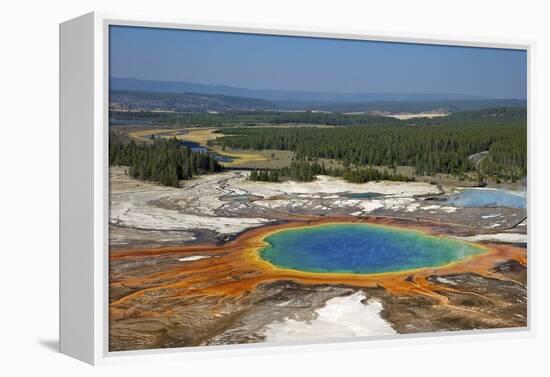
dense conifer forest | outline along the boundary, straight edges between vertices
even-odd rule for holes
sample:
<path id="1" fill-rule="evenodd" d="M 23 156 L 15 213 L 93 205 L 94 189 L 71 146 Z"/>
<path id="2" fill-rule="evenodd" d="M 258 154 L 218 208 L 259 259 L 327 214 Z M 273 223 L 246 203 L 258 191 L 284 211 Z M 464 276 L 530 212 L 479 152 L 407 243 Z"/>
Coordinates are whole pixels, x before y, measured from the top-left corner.
<path id="1" fill-rule="evenodd" d="M 208 126 L 221 127 L 229 125 L 253 126 L 267 124 L 293 124 L 297 125 L 302 124 L 328 125 L 335 126 L 385 124 L 398 124 L 399 120 L 392 118 L 365 114 L 349 115 L 337 113 L 327 113 L 307 111 L 301 112 L 259 111 L 228 111 L 220 113 L 177 113 L 142 111 L 131 112 L 117 111 L 110 111 L 110 119 L 113 124 L 122 121 L 150 122 L 175 127 L 194 125 L 195 126 Z"/>
<path id="2" fill-rule="evenodd" d="M 476 169 L 475 162 L 469 157 L 480 152 L 489 152 L 477 167 L 486 175 L 504 179 L 516 180 L 526 175 L 527 161 L 527 139 L 525 122 L 518 120 L 494 120 L 483 122 L 466 122 L 461 125 L 431 126 L 394 126 L 390 125 L 365 127 L 355 126 L 332 128 L 241 128 L 221 129 L 219 133 L 228 134 L 209 143 L 237 149 L 259 150 L 270 149 L 294 151 L 298 160 L 314 160 L 320 158 L 334 159 L 343 163 L 344 167 L 349 168 L 380 166 L 413 166 L 417 175 L 432 175 L 436 173 L 445 173 L 459 176 Z"/>
<path id="3" fill-rule="evenodd" d="M 403 120 L 367 113 L 350 114 L 331 112 L 299 111 L 295 112 L 275 111 L 228 111 L 216 113 L 200 112 L 182 112 L 128 111 L 110 111 L 110 118 L 112 123 L 123 122 L 147 122 L 171 127 L 194 126 L 208 126 L 221 127 L 229 125 L 255 126 L 269 124 L 288 124 L 293 125 L 307 124 L 337 126 L 359 125 L 363 126 L 372 125 L 436 125 L 455 124 L 474 120 L 480 123 L 490 122 L 495 119 L 504 120 L 526 120 L 526 107 L 499 107 L 472 111 L 455 112 L 446 117 L 428 118 L 417 118 L 413 120 Z"/>
<path id="4" fill-rule="evenodd" d="M 134 178 L 156 182 L 168 186 L 178 187 L 180 180 L 188 179 L 195 175 L 221 171 L 223 168 L 212 154 L 201 152 L 194 152 L 182 145 L 175 139 L 156 139 L 149 144 L 138 144 L 119 134 L 110 132 L 109 166 L 119 165 L 129 167 L 128 174 Z"/>
<path id="5" fill-rule="evenodd" d="M 278 182 L 282 179 L 289 179 L 301 182 L 309 182 L 315 180 L 317 175 L 326 175 L 340 177 L 349 182 L 356 183 L 363 183 L 371 181 L 389 180 L 394 181 L 414 181 L 415 179 L 404 176 L 400 174 L 392 174 L 385 170 L 381 171 L 374 168 L 343 169 L 333 168 L 326 168 L 324 164 L 313 161 L 294 161 L 287 167 L 268 170 L 267 169 L 259 170 L 253 170 L 249 176 L 249 180 L 254 181 Z"/>
<path id="6" fill-rule="evenodd" d="M 285 179 L 310 181 L 320 174 L 339 176 L 351 182 L 364 182 L 372 180 L 409 180 L 405 176 L 389 173 L 376 167 L 412 166 L 416 175 L 450 174 L 460 177 L 472 172 L 482 182 L 486 177 L 514 182 L 527 174 L 527 144 L 526 109 L 503 107 L 453 113 L 447 117 L 403 120 L 366 114 L 353 115 L 336 113 L 257 111 L 232 111 L 221 113 L 174 113 L 136 112 L 111 112 L 111 120 L 141 121 L 157 123 L 177 128 L 185 125 L 216 126 L 221 138 L 209 141 L 209 145 L 244 150 L 286 150 L 295 152 L 293 162 L 287 167 L 253 171 L 250 180 L 275 182 Z M 134 177 L 173 186 L 181 179 L 188 179 L 194 175 L 220 171 L 222 167 L 211 154 L 193 152 L 175 140 L 156 140 L 150 144 L 137 144 L 112 131 L 111 135 L 110 164 L 129 166 L 129 174 Z M 343 169 L 328 168 L 318 163 L 321 159 L 331 159 L 341 162 Z M 274 127 L 279 124 L 292 125 L 316 124 L 332 127 Z"/>

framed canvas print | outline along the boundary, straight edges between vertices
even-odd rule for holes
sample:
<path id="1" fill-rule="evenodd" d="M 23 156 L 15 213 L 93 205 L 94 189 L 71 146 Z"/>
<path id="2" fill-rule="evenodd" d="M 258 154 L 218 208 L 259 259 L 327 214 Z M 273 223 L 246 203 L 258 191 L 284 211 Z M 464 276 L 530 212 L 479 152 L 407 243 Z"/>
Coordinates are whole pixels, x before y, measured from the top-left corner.
<path id="1" fill-rule="evenodd" d="M 216 353 L 285 346 L 346 344 L 454 335 L 481 336 L 531 332 L 530 304 L 529 194 L 529 67 L 531 44 L 513 42 L 438 40 L 416 37 L 322 31 L 249 28 L 242 25 L 183 24 L 169 20 L 131 18 L 92 13 L 60 25 L 61 158 L 60 351 L 90 363 L 199 351 Z"/>

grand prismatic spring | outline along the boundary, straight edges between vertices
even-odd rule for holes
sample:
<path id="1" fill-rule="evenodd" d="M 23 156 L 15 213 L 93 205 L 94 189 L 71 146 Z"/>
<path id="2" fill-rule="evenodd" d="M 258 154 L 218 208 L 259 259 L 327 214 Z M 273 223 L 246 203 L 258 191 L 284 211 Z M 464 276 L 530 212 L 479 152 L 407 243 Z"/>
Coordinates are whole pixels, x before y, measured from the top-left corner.
<path id="1" fill-rule="evenodd" d="M 265 240 L 269 245 L 260 251 L 261 257 L 278 267 L 302 271 L 325 273 L 342 273 L 369 274 L 395 272 L 431 267 L 440 267 L 487 251 L 479 246 L 450 238 L 432 236 L 419 232 L 369 224 L 344 224 L 327 224 L 319 226 L 285 230 L 268 236 Z"/>

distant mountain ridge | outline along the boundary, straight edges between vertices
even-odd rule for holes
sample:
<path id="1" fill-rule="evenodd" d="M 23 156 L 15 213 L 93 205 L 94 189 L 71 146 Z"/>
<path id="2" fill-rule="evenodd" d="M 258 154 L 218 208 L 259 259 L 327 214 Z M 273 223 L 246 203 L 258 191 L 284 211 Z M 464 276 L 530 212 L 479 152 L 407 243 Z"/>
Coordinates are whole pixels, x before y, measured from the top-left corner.
<path id="1" fill-rule="evenodd" d="M 379 111 L 393 113 L 402 113 L 436 112 L 451 113 L 463 111 L 469 111 L 501 107 L 526 107 L 526 100 L 504 99 L 480 99 L 478 100 L 435 100 L 413 101 L 403 101 L 399 100 L 387 101 L 347 102 L 319 103 L 277 102 L 278 107 L 288 110 L 299 110 L 297 109 L 326 111 L 343 113 L 364 112 L 372 112 Z"/>
<path id="2" fill-rule="evenodd" d="M 283 101 L 271 101 L 263 99 L 214 94 L 162 92 L 112 89 L 110 93 L 110 109 L 116 110 L 172 111 L 183 112 L 232 111 L 238 110 L 249 111 L 263 110 L 284 111 L 313 111 L 345 113 L 374 113 L 378 112 L 399 113 L 439 112 L 446 113 L 502 107 L 525 107 L 525 101 L 517 100 L 450 100 L 428 101 L 371 101 L 359 102 Z"/>
<path id="3" fill-rule="evenodd" d="M 264 99 L 236 97 L 235 96 L 189 93 L 176 93 L 152 92 L 121 90 L 112 90 L 110 94 L 110 108 L 127 109 L 156 110 L 190 112 L 220 111 L 243 110 L 263 110 L 274 109 L 276 106 L 271 102 Z"/>
<path id="4" fill-rule="evenodd" d="M 147 92 L 178 93 L 187 93 L 217 95 L 259 99 L 271 101 L 298 102 L 350 103 L 369 102 L 413 101 L 417 102 L 428 101 L 452 101 L 487 100 L 485 97 L 462 94 L 444 93 L 440 94 L 424 93 L 355 93 L 312 91 L 277 90 L 265 89 L 251 89 L 222 85 L 214 85 L 200 84 L 182 81 L 162 81 L 144 80 L 133 78 L 110 78 L 110 90 L 125 90 Z"/>

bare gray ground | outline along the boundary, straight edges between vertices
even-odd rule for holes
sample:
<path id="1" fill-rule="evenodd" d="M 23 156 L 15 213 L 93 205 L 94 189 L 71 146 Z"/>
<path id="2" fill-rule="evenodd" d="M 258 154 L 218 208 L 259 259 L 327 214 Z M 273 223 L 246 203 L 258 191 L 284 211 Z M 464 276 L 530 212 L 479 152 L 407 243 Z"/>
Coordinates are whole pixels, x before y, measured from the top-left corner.
<path id="1" fill-rule="evenodd" d="M 414 183 L 388 182 L 360 184 L 351 184 L 336 178 L 322 177 L 313 183 L 275 183 L 251 182 L 246 180 L 247 172 L 237 171 L 205 176 L 189 181 L 182 182 L 182 188 L 172 188 L 136 181 L 125 175 L 123 168 L 111 168 L 110 235 L 112 250 L 136 247 L 153 247 L 206 242 L 223 242 L 250 228 L 299 216 L 363 216 L 374 215 L 433 221 L 460 225 L 464 236 L 505 233 L 526 234 L 526 210 L 498 207 L 464 208 L 446 205 L 441 199 L 441 191 L 435 186 L 420 182 Z M 366 192 L 379 193 L 378 197 L 363 199 L 352 198 L 349 194 Z"/>

